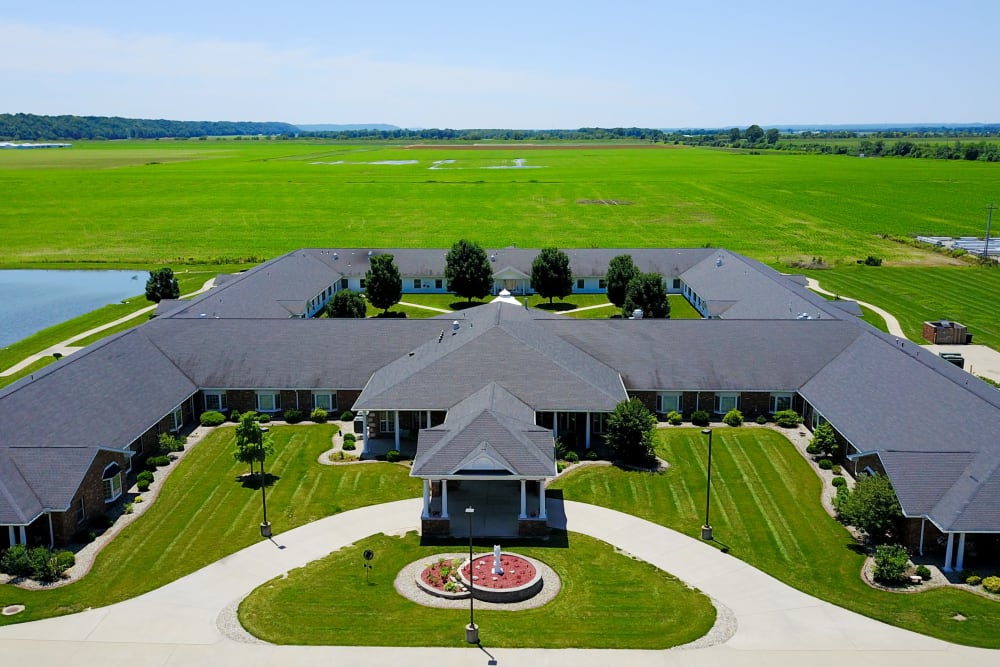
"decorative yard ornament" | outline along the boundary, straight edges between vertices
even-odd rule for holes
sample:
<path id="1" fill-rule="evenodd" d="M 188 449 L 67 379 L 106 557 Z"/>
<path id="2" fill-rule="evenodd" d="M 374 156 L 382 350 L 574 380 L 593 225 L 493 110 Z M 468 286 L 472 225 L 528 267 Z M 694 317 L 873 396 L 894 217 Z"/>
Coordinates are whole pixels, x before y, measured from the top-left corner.
<path id="1" fill-rule="evenodd" d="M 369 582 L 369 573 L 373 566 L 372 566 L 371 562 L 374 557 L 374 552 L 370 549 L 366 549 L 363 553 L 363 560 L 364 558 L 363 566 L 365 570 L 366 576 L 366 584 L 370 583 Z"/>
<path id="2" fill-rule="evenodd" d="M 492 574 L 497 575 L 503 575 L 503 570 L 501 564 L 501 545 L 494 545 L 494 554 L 493 563 Z"/>

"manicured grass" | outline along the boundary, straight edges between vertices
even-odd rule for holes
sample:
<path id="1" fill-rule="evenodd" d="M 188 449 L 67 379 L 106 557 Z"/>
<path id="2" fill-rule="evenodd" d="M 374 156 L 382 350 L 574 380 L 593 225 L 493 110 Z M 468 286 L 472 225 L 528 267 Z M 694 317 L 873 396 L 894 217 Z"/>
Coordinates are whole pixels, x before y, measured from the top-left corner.
<path id="1" fill-rule="evenodd" d="M 862 583 L 860 573 L 864 558 L 848 532 L 821 508 L 819 493 L 832 493 L 832 488 L 822 489 L 821 481 L 794 447 L 777 432 L 751 427 L 741 429 L 719 428 L 714 430 L 712 502 L 711 520 L 717 545 L 729 548 L 729 553 L 807 593 L 884 622 L 960 644 L 999 648 L 1000 599 L 989 599 L 949 587 L 908 595 L 877 591 Z M 697 428 L 673 428 L 657 431 L 657 452 L 672 465 L 662 474 L 628 472 L 615 468 L 579 468 L 557 479 L 551 487 L 563 490 L 565 499 L 599 504 L 627 512 L 696 537 L 704 520 L 707 440 Z M 960 613 L 968 619 L 960 622 L 951 618 Z"/>
<path id="2" fill-rule="evenodd" d="M 479 609 L 474 612 L 484 645 L 491 647 L 662 649 L 690 642 L 705 634 L 715 621 L 715 611 L 707 597 L 653 566 L 616 552 L 610 545 L 578 533 L 554 534 L 549 541 L 507 541 L 503 548 L 546 562 L 562 579 L 562 590 L 554 600 L 539 608 L 515 612 Z M 468 610 L 423 607 L 396 593 L 392 583 L 401 566 L 444 552 L 462 552 L 468 542 L 424 546 L 415 532 L 402 537 L 375 535 L 259 587 L 239 605 L 241 623 L 255 635 L 272 643 L 318 645 L 466 646 L 462 628 L 468 621 Z M 359 565 L 363 549 L 372 549 L 376 555 L 369 585 Z M 476 545 L 479 552 L 491 550 L 492 542 Z"/>
<path id="3" fill-rule="evenodd" d="M 30 375 L 56 361 L 54 357 L 50 356 L 46 356 L 31 364 L 18 372 L 8 376 L 4 376 L 0 375 L 0 388 L 4 387 L 23 377 Z"/>
<path id="4" fill-rule="evenodd" d="M 861 309 L 863 314 L 861 319 L 879 330 L 888 334 L 888 329 L 885 320 L 882 316 L 868 308 L 861 305 Z"/>
<path id="5" fill-rule="evenodd" d="M 991 306 L 1000 292 L 1000 270 L 974 266 L 962 267 L 864 267 L 852 266 L 829 271 L 808 271 L 809 276 L 817 279 L 824 289 L 875 304 L 887 310 L 898 318 L 905 333 L 911 340 L 922 341 L 922 323 L 926 320 L 948 319 L 965 323 L 974 337 L 974 342 L 1000 349 L 1000 309 Z"/>
<path id="6" fill-rule="evenodd" d="M 16 603 L 26 604 L 27 610 L 15 617 L 0 617 L 0 624 L 28 621 L 105 605 L 139 595 L 192 572 L 260 540 L 261 494 L 255 483 L 242 483 L 246 467 L 233 461 L 233 426 L 219 427 L 191 450 L 167 479 L 158 499 L 100 553 L 91 572 L 78 582 L 52 590 L 28 591 L 8 586 L 0 587 L 0 606 Z M 271 482 L 267 491 L 268 517 L 276 534 L 324 517 L 361 506 L 420 496 L 419 481 L 409 477 L 407 468 L 395 464 L 375 463 L 327 467 L 317 463 L 318 456 L 330 447 L 336 425 L 272 426 L 277 454 L 265 464 Z"/>

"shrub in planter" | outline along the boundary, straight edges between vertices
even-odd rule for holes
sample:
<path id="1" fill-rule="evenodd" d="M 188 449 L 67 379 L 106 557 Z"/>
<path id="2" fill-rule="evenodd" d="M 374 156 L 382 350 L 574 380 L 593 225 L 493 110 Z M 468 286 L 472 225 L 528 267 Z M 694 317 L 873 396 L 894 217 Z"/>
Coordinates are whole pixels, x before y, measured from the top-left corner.
<path id="1" fill-rule="evenodd" d="M 229 417 L 229 421 L 233 422 L 238 423 L 241 415 L 239 411 L 234 409 L 230 412 Z"/>
<path id="2" fill-rule="evenodd" d="M 225 417 L 221 412 L 213 410 L 208 410 L 201 414 L 200 419 L 200 425 L 208 427 L 218 426 L 225 422 Z"/>
<path id="3" fill-rule="evenodd" d="M 565 456 L 565 460 L 570 463 L 579 463 L 579 455 L 574 451 L 568 451 Z"/>
<path id="4" fill-rule="evenodd" d="M 353 421 L 355 416 L 353 412 L 349 410 L 345 410 L 347 411 L 342 412 L 340 416 L 340 421 Z"/>
<path id="5" fill-rule="evenodd" d="M 793 410 L 789 409 L 775 412 L 773 416 L 775 423 L 779 426 L 786 428 L 792 428 L 797 426 L 802 423 L 802 418 Z"/>
<path id="6" fill-rule="evenodd" d="M 672 425 L 681 425 L 683 418 L 682 414 L 676 411 L 670 411 L 666 416 L 668 423 Z"/>
<path id="7" fill-rule="evenodd" d="M 707 411 L 703 410 L 697 410 L 692 413 L 691 417 L 691 421 L 693 425 L 700 426 L 707 426 L 710 421 L 710 415 Z"/>
<path id="8" fill-rule="evenodd" d="M 356 449 L 356 445 L 354 441 L 345 441 L 342 446 L 342 449 L 346 451 L 353 451 Z"/>
<path id="9" fill-rule="evenodd" d="M 151 483 L 147 480 L 137 480 L 136 487 L 138 492 L 142 493 L 148 491 Z"/>
<path id="10" fill-rule="evenodd" d="M 899 581 L 906 572 L 908 564 L 908 554 L 903 546 L 896 544 L 887 544 L 877 546 L 874 558 L 875 565 L 874 578 L 878 581 L 885 583 L 894 583 Z M 1000 584 L 1000 577 L 997 582 Z"/>
<path id="11" fill-rule="evenodd" d="M 271 416 L 272 415 L 264 413 L 266 414 L 260 414 L 257 418 L 256 420 L 260 423 L 269 423 L 271 420 Z"/>
<path id="12" fill-rule="evenodd" d="M 915 568 L 915 575 L 920 576 L 923 581 L 927 581 L 931 579 L 931 571 L 926 565 L 920 565 Z"/>
<path id="13" fill-rule="evenodd" d="M 315 408 L 310 414 L 311 421 L 318 423 L 326 423 L 328 418 L 328 414 L 326 410 L 322 408 Z"/>
<path id="14" fill-rule="evenodd" d="M 846 487 L 847 483 L 846 479 L 842 477 L 836 477 L 832 480 L 832 484 L 835 488 Z"/>
<path id="15" fill-rule="evenodd" d="M 567 465 L 564 461 L 560 460 L 556 462 L 557 472 L 558 473 L 560 473 L 566 469 Z"/>
<path id="16" fill-rule="evenodd" d="M 165 455 L 150 457 L 147 461 L 147 466 L 154 468 L 161 467 L 169 465 L 170 461 L 169 457 Z"/>
<path id="17" fill-rule="evenodd" d="M 761 414 L 756 419 L 756 423 L 760 425 L 765 425 L 767 422 L 767 418 L 765 415 Z"/>
<path id="18" fill-rule="evenodd" d="M 0 558 L 0 571 L 13 576 L 30 576 L 31 572 L 31 565 L 28 553 L 28 546 L 21 544 L 15 544 L 6 550 Z"/>
<path id="19" fill-rule="evenodd" d="M 589 450 L 586 455 L 585 457 L 587 460 L 594 461 L 598 460 L 598 455 L 596 451 L 594 450 Z"/>
<path id="20" fill-rule="evenodd" d="M 978 586 L 982 581 L 982 577 L 978 575 L 973 574 L 965 578 L 965 583 L 972 586 Z"/>
<path id="21" fill-rule="evenodd" d="M 990 576 L 982 579 L 982 585 L 984 589 L 991 593 L 995 594 L 1000 593 L 1000 576 Z"/>
<path id="22" fill-rule="evenodd" d="M 818 461 L 818 467 L 822 470 L 831 470 L 833 466 L 832 460 L 824 458 Z"/>
<path id="23" fill-rule="evenodd" d="M 353 432 L 348 432 L 343 434 L 343 439 L 345 442 L 348 441 L 356 441 L 357 437 Z"/>
<path id="24" fill-rule="evenodd" d="M 836 464 L 832 466 L 831 471 L 834 475 L 842 475 L 842 468 L 843 467 L 838 464 Z"/>
<path id="25" fill-rule="evenodd" d="M 186 438 L 182 436 L 178 436 L 168 433 L 164 433 L 159 436 L 158 445 L 158 453 L 164 455 L 169 453 L 183 451 Z"/>
<path id="26" fill-rule="evenodd" d="M 62 572 L 75 565 L 75 555 L 73 552 L 64 550 L 57 553 L 56 558 Z"/>
<path id="27" fill-rule="evenodd" d="M 386 455 L 386 461 L 391 462 L 399 462 L 401 459 L 401 455 L 399 451 L 393 450 L 389 450 Z"/>
<path id="28" fill-rule="evenodd" d="M 740 410 L 734 408 L 726 413 L 726 415 L 722 418 L 724 423 L 732 427 L 742 426 L 744 419 Z"/>
<path id="29" fill-rule="evenodd" d="M 150 483 L 153 481 L 154 477 L 153 472 L 145 470 L 138 473 L 137 478 L 137 483 L 145 482 Z"/>
<path id="30" fill-rule="evenodd" d="M 295 424 L 300 423 L 303 419 L 303 415 L 302 411 L 295 409 L 289 409 L 284 411 L 283 416 L 285 421 L 290 424 Z"/>

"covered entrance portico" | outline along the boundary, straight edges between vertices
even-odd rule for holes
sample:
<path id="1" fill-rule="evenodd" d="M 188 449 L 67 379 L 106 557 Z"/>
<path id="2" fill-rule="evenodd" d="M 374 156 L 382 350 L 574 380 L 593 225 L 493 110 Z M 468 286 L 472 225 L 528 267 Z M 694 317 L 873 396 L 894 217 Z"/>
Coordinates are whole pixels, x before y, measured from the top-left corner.
<path id="1" fill-rule="evenodd" d="M 545 512 L 545 479 L 501 479 L 485 476 L 470 476 L 457 478 L 423 480 L 424 498 L 422 517 L 422 535 L 468 536 L 469 527 L 465 507 L 475 507 L 473 533 L 478 536 L 504 537 L 541 535 L 547 533 L 547 518 Z"/>

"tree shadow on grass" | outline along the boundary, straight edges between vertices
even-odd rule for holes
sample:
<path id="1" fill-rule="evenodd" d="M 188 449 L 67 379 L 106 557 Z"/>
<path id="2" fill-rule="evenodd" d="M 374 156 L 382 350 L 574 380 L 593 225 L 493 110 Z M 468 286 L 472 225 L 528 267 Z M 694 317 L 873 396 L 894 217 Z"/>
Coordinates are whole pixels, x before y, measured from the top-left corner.
<path id="1" fill-rule="evenodd" d="M 255 473 L 252 475 L 246 473 L 237 476 L 234 481 L 240 483 L 243 488 L 257 490 L 262 487 L 260 473 Z M 269 473 L 265 473 L 263 482 L 265 487 L 272 487 L 276 481 L 280 480 L 280 477 Z"/>
<path id="2" fill-rule="evenodd" d="M 454 301 L 449 304 L 449 308 L 454 311 L 458 311 L 482 305 L 488 303 L 485 301 L 473 300 L 472 302 L 464 301 Z"/>
<path id="3" fill-rule="evenodd" d="M 575 303 L 564 302 L 552 303 L 541 303 L 534 305 L 535 308 L 548 311 L 557 311 L 555 312 L 573 310 L 579 308 Z"/>

